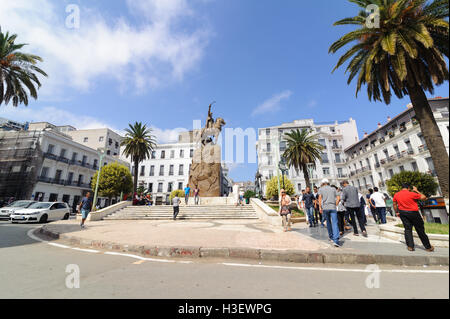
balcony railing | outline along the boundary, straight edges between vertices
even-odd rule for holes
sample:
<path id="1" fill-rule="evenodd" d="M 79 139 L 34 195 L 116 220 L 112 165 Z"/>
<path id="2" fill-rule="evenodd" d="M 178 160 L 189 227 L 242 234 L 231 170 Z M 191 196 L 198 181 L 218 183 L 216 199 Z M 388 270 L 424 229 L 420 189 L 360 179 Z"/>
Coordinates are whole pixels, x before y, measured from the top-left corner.
<path id="1" fill-rule="evenodd" d="M 423 152 L 428 151 L 428 147 L 425 145 L 420 145 L 418 148 L 419 152 L 421 153 Z"/>

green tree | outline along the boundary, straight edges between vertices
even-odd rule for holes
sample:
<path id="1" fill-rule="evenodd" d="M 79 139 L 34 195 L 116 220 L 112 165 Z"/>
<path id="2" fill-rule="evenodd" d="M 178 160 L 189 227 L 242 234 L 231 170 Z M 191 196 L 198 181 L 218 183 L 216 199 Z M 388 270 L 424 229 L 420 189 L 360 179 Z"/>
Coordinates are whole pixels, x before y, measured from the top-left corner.
<path id="1" fill-rule="evenodd" d="M 129 170 L 126 166 L 116 163 L 111 163 L 101 168 L 101 171 L 98 191 L 101 196 L 106 197 L 110 199 L 119 196 L 122 192 L 126 194 L 132 191 L 133 185 L 132 178 L 131 174 Z M 94 175 L 92 179 L 91 186 L 92 190 L 95 192 L 96 185 L 98 173 L 98 170 Z"/>
<path id="2" fill-rule="evenodd" d="M 278 191 L 278 185 L 277 178 L 275 175 L 273 178 L 269 180 L 266 184 L 266 198 L 270 198 L 277 197 L 279 196 Z M 291 181 L 285 175 L 284 178 L 285 190 L 288 195 L 293 195 L 295 194 L 295 190 L 293 185 Z M 280 175 L 279 180 L 280 185 L 282 185 L 283 181 L 281 176 Z"/>
<path id="3" fill-rule="evenodd" d="M 317 142 L 317 135 L 311 135 L 309 130 L 305 129 L 300 130 L 298 129 L 285 134 L 285 136 L 287 143 L 287 148 L 284 153 L 283 156 L 286 160 L 289 167 L 293 167 L 297 172 L 302 171 L 305 179 L 307 187 L 311 187 L 310 176 L 307 168 L 310 164 L 314 169 L 316 166 L 316 161 L 321 159 L 321 155 L 324 148 L 322 145 Z"/>
<path id="4" fill-rule="evenodd" d="M 438 185 L 435 180 L 431 175 L 419 172 L 409 171 L 404 171 L 394 175 L 387 183 L 388 191 L 391 196 L 393 196 L 402 189 L 402 185 L 406 183 L 412 186 L 416 186 L 421 193 L 428 197 L 435 195 L 438 189 Z"/>
<path id="5" fill-rule="evenodd" d="M 42 58 L 38 56 L 18 51 L 23 48 L 26 44 L 15 44 L 16 34 L 3 33 L 0 27 L 0 106 L 3 102 L 7 105 L 12 100 L 12 105 L 17 107 L 21 103 L 28 105 L 29 99 L 28 95 L 37 100 L 37 88 L 41 88 L 41 84 L 38 78 L 37 73 L 47 77 L 47 74 L 43 70 L 36 66 L 38 62 L 42 62 Z"/>
<path id="6" fill-rule="evenodd" d="M 244 198 L 248 199 L 253 198 L 257 197 L 256 196 L 256 192 L 255 192 L 252 190 L 247 190 L 244 194 Z"/>
<path id="7" fill-rule="evenodd" d="M 182 190 L 176 190 L 172 191 L 169 197 L 169 200 L 172 201 L 172 199 L 176 196 L 174 195 L 178 195 L 178 197 L 183 198 L 184 198 L 184 191 Z"/>
<path id="8" fill-rule="evenodd" d="M 448 198 L 449 194 L 449 166 L 448 155 L 439 129 L 425 93 L 427 91 L 433 94 L 435 85 L 439 85 L 448 80 L 449 75 L 445 57 L 448 58 L 449 46 L 449 24 L 447 20 L 449 13 L 449 0 L 348 0 L 355 3 L 362 9 L 358 16 L 348 18 L 338 21 L 333 25 L 355 25 L 359 28 L 347 34 L 331 45 L 329 52 L 334 53 L 349 43 L 356 42 L 339 60 L 333 72 L 351 58 L 346 70 L 349 74 L 348 85 L 357 76 L 357 95 L 363 85 L 367 85 L 368 100 L 383 101 L 389 105 L 393 93 L 399 98 L 409 95 L 417 118 L 420 124 L 422 132 L 436 166 L 436 170 L 444 196 Z M 379 9 L 379 26 L 368 25 L 369 17 L 365 10 L 367 6 L 376 4 Z"/>
<path id="9" fill-rule="evenodd" d="M 145 125 L 137 121 L 134 125 L 129 124 L 129 128 L 125 129 L 126 133 L 125 137 L 120 145 L 125 146 L 123 153 L 126 157 L 130 157 L 134 165 L 134 184 L 133 193 L 136 192 L 138 185 L 138 179 L 139 163 L 145 160 L 150 157 L 150 153 L 156 146 L 155 136 L 151 135 L 152 130 Z"/>

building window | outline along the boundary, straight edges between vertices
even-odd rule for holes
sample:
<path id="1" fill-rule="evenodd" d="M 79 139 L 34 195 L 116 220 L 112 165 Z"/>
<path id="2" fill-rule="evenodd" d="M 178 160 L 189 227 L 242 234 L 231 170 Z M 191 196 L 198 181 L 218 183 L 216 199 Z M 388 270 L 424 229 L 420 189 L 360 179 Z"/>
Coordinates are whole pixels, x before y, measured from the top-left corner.
<path id="1" fill-rule="evenodd" d="M 183 176 L 184 174 L 184 166 L 185 165 L 181 164 L 179 166 L 179 176 Z"/>
<path id="2" fill-rule="evenodd" d="M 53 153 L 55 146 L 51 144 L 49 144 L 48 147 L 47 153 L 52 154 L 53 154 Z"/>
<path id="3" fill-rule="evenodd" d="M 145 176 L 145 166 L 141 166 L 140 176 Z"/>
<path id="4" fill-rule="evenodd" d="M 82 161 L 82 165 L 85 165 L 87 161 L 87 156 L 83 156 Z"/>
<path id="5" fill-rule="evenodd" d="M 173 189 L 173 184 L 174 183 L 170 182 L 168 184 L 168 192 L 171 193 Z"/>
<path id="6" fill-rule="evenodd" d="M 389 175 L 391 179 L 394 175 L 394 173 L 393 169 L 389 169 Z"/>
<path id="7" fill-rule="evenodd" d="M 184 150 L 180 150 L 180 158 L 184 158 Z"/>
<path id="8" fill-rule="evenodd" d="M 77 159 L 77 155 L 78 155 L 75 151 L 72 155 L 72 161 L 76 161 Z"/>
<path id="9" fill-rule="evenodd" d="M 41 172 L 41 176 L 42 178 L 46 178 L 48 175 L 49 168 L 47 167 L 43 167 Z"/>
<path id="10" fill-rule="evenodd" d="M 268 129 L 266 129 L 266 136 L 270 136 L 271 131 L 268 127 Z"/>
<path id="11" fill-rule="evenodd" d="M 163 151 L 165 150 L 161 151 L 161 159 L 165 159 L 165 151 Z"/>
<path id="12" fill-rule="evenodd" d="M 404 166 L 403 165 L 399 167 L 400 171 L 400 172 L 404 172 L 405 170 Z"/>
<path id="13" fill-rule="evenodd" d="M 116 150 L 118 147 L 119 149 L 119 144 L 116 140 L 115 145 Z"/>
<path id="14" fill-rule="evenodd" d="M 72 172 L 71 171 L 68 175 L 67 181 L 69 185 L 71 185 L 73 181 L 73 177 L 74 173 Z"/>
<path id="15" fill-rule="evenodd" d="M 266 147 L 267 145 L 267 152 L 271 152 L 271 143 L 267 143 Z"/>
<path id="16" fill-rule="evenodd" d="M 284 152 L 285 151 L 287 146 L 285 145 L 287 145 L 286 141 L 281 141 L 280 144 L 280 152 Z"/>
<path id="17" fill-rule="evenodd" d="M 159 176 L 164 176 L 164 165 L 161 165 L 160 168 Z"/>
<path id="18" fill-rule="evenodd" d="M 103 142 L 104 141 L 104 137 L 102 136 L 99 137 L 99 142 Z"/>
<path id="19" fill-rule="evenodd" d="M 111 146 L 113 143 L 113 141 L 110 137 L 108 141 L 109 146 Z"/>
<path id="20" fill-rule="evenodd" d="M 412 162 L 411 164 L 413 171 L 417 172 L 418 170 L 418 166 L 416 162 Z"/>
<path id="21" fill-rule="evenodd" d="M 153 183 L 149 183 L 148 186 L 148 191 L 149 193 L 153 193 Z"/>
<path id="22" fill-rule="evenodd" d="M 98 168 L 98 160 L 96 159 L 94 159 L 93 168 L 96 169 Z"/>
<path id="23" fill-rule="evenodd" d="M 194 154 L 194 150 L 192 149 L 190 149 L 190 158 L 193 158 Z"/>
<path id="24" fill-rule="evenodd" d="M 303 191 L 302 190 L 302 187 L 301 183 L 298 183 L 297 186 L 299 192 Z"/>
<path id="25" fill-rule="evenodd" d="M 88 142 L 88 137 L 84 137 L 83 142 L 86 143 Z"/>
<path id="26" fill-rule="evenodd" d="M 272 156 L 268 156 L 268 165 L 273 165 L 273 160 Z"/>
<path id="27" fill-rule="evenodd" d="M 183 189 L 183 182 L 179 182 L 178 185 L 178 189 L 181 190 Z"/>
<path id="28" fill-rule="evenodd" d="M 155 166 L 153 164 L 150 168 L 150 176 L 154 176 L 155 172 L 154 172 L 155 170 Z"/>
<path id="29" fill-rule="evenodd" d="M 326 153 L 322 153 L 321 155 L 322 163 L 329 163 L 328 154 Z"/>
<path id="30" fill-rule="evenodd" d="M 171 150 L 170 154 L 170 158 L 173 159 L 174 159 L 175 155 L 175 151 L 173 150 Z"/>
<path id="31" fill-rule="evenodd" d="M 109 149 L 107 152 L 107 155 L 111 155 L 111 151 Z"/>
<path id="32" fill-rule="evenodd" d="M 174 174 L 174 165 L 170 165 L 169 170 L 169 176 L 173 176 Z"/>
<path id="33" fill-rule="evenodd" d="M 318 141 L 320 145 L 322 145 L 326 150 L 326 143 L 325 139 L 319 139 Z"/>
<path id="34" fill-rule="evenodd" d="M 341 163 L 342 162 L 341 159 L 341 154 L 337 153 L 335 153 L 335 159 L 336 163 Z"/>
<path id="35" fill-rule="evenodd" d="M 158 183 L 158 193 L 162 193 L 163 191 L 163 183 Z"/>
<path id="36" fill-rule="evenodd" d="M 330 169 L 328 167 L 324 167 L 323 170 L 323 175 L 325 176 L 329 176 L 330 174 Z"/>
<path id="37" fill-rule="evenodd" d="M 65 158 L 66 153 L 66 149 L 61 149 L 60 156 L 61 158 Z"/>
<path id="38" fill-rule="evenodd" d="M 156 159 L 156 153 L 157 152 L 153 151 L 151 153 L 151 159 Z"/>

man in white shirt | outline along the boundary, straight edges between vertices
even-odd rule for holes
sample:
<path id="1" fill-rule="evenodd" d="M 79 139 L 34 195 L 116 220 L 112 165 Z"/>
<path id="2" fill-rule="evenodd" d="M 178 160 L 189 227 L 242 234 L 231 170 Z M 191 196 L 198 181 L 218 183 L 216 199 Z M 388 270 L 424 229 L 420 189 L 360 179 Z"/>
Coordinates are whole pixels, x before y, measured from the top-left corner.
<path id="1" fill-rule="evenodd" d="M 369 201 L 370 205 L 374 208 L 375 208 L 379 219 L 381 220 L 381 224 L 386 224 L 386 198 L 384 194 L 380 193 L 377 187 L 374 188 L 374 193 L 369 198 L 373 201 Z"/>

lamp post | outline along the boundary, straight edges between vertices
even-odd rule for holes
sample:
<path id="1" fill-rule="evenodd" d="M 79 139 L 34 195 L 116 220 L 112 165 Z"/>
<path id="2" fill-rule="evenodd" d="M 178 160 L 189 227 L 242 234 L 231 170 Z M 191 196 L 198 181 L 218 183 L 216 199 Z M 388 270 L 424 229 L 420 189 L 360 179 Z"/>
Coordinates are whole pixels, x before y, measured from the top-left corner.
<path id="1" fill-rule="evenodd" d="M 96 211 L 97 198 L 98 192 L 99 182 L 101 171 L 103 159 L 105 155 L 105 150 L 102 148 L 97 149 L 100 161 L 99 164 L 99 168 L 97 177 L 96 186 L 94 194 L 93 205 L 93 211 Z"/>
<path id="2" fill-rule="evenodd" d="M 286 164 L 286 159 L 283 157 L 281 157 L 281 159 L 278 165 L 279 168 L 282 173 L 282 181 L 283 189 L 285 189 L 285 183 L 284 176 L 285 174 L 288 170 L 288 168 Z"/>

